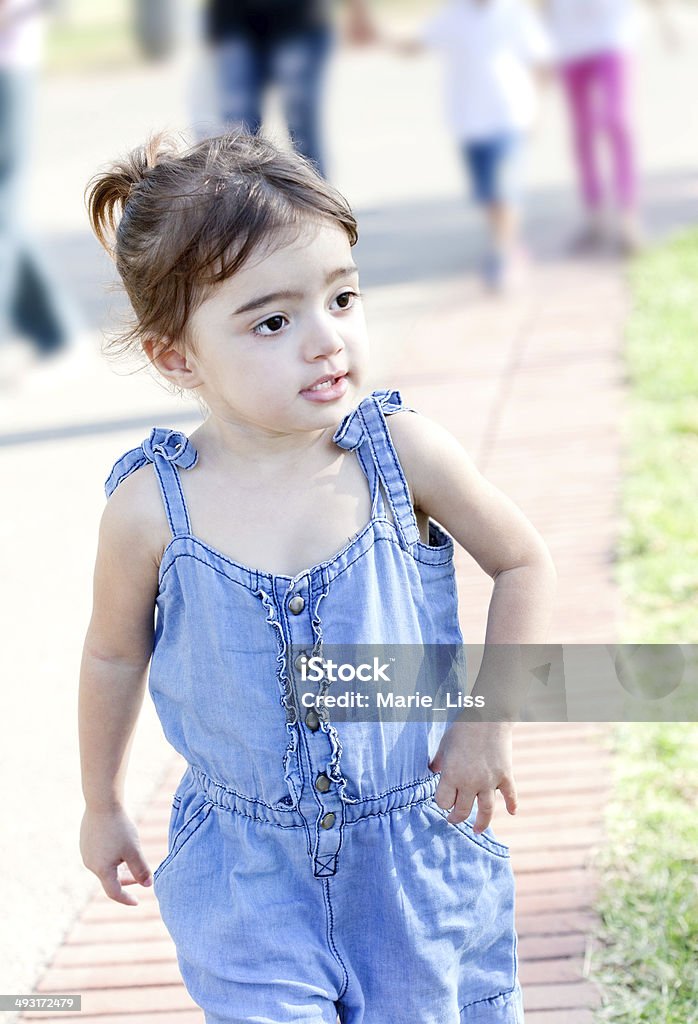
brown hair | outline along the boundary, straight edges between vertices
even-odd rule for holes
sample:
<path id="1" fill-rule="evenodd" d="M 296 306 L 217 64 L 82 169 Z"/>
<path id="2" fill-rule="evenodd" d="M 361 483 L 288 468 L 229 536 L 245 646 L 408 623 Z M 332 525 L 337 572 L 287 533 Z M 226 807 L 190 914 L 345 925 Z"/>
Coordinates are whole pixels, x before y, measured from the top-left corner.
<path id="1" fill-rule="evenodd" d="M 299 230 L 308 219 L 329 218 L 345 231 L 352 245 L 358 240 L 356 222 L 347 201 L 318 174 L 309 162 L 295 152 L 284 152 L 258 136 L 237 132 L 208 139 L 181 152 L 172 139 L 160 134 L 90 181 L 86 191 L 90 222 L 98 239 L 113 257 L 136 316 L 131 326 L 106 346 L 118 354 L 131 353 L 147 336 L 191 346 L 186 330 L 189 317 L 214 284 L 234 274 L 265 239 L 280 231 Z"/>

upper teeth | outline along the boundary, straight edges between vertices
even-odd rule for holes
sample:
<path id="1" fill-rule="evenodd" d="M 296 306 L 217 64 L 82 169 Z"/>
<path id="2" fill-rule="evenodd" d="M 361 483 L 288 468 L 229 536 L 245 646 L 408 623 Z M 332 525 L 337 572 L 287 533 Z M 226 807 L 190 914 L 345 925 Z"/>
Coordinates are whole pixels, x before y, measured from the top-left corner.
<path id="1" fill-rule="evenodd" d="M 309 390 L 317 390 L 330 387 L 333 383 L 335 378 L 331 378 L 320 383 L 314 385 L 309 388 Z"/>

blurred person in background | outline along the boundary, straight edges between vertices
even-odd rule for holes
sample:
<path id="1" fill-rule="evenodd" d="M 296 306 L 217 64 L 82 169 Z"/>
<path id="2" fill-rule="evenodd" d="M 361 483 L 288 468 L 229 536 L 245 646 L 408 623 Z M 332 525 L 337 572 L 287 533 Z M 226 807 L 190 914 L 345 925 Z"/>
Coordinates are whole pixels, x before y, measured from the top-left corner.
<path id="1" fill-rule="evenodd" d="M 333 45 L 332 0 L 206 0 L 204 8 L 204 31 L 213 61 L 214 90 L 217 97 L 219 119 L 226 128 L 243 127 L 253 134 L 259 132 L 262 122 L 264 100 L 269 87 L 278 86 L 289 134 L 296 149 L 313 162 L 322 175 L 327 175 L 320 130 L 323 77 Z M 346 0 L 348 7 L 347 36 L 356 43 L 367 41 L 370 33 L 366 0 Z"/>
<path id="2" fill-rule="evenodd" d="M 541 18 L 526 0 L 451 0 L 436 11 L 415 39 L 399 41 L 377 33 L 375 38 L 408 55 L 430 47 L 444 58 L 446 112 L 469 176 L 474 200 L 485 210 L 489 234 L 489 248 L 482 267 L 485 283 L 495 291 L 506 287 L 519 278 L 526 262 L 520 227 L 522 160 L 526 136 L 534 122 L 537 105 L 537 77 L 543 78 L 552 59 L 552 50 Z"/>
<path id="3" fill-rule="evenodd" d="M 610 241 L 622 254 L 631 255 L 641 247 L 641 231 L 638 214 L 638 178 L 631 104 L 631 57 L 638 31 L 638 14 L 636 0 L 544 0 L 568 106 L 580 193 L 585 211 L 585 224 L 571 246 L 578 252 L 591 251 Z M 611 188 L 605 183 L 599 161 L 598 142 L 605 134 L 611 158 Z M 652 0 L 660 15 L 666 39 L 673 43 L 674 37 L 660 0 Z M 611 198 L 612 222 L 608 221 L 607 201 Z"/>
<path id="4" fill-rule="evenodd" d="M 16 384 L 30 365 L 36 378 L 44 372 L 55 377 L 72 365 L 83 340 L 81 323 L 73 306 L 55 280 L 28 226 L 28 188 L 31 171 L 30 153 L 36 81 L 43 48 L 45 13 L 53 5 L 47 0 L 0 0 L 0 385 Z"/>

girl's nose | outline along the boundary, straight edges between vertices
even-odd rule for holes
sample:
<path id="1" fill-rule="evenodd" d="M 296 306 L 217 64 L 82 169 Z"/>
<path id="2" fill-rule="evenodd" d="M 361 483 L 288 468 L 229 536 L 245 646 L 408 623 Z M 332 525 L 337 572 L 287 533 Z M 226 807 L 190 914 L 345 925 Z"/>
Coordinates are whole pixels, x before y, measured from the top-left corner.
<path id="1" fill-rule="evenodd" d="M 344 349 L 345 344 L 337 325 L 333 319 L 327 318 L 319 318 L 308 325 L 308 327 L 303 346 L 304 350 L 304 356 L 308 361 L 312 361 L 330 356 Z"/>

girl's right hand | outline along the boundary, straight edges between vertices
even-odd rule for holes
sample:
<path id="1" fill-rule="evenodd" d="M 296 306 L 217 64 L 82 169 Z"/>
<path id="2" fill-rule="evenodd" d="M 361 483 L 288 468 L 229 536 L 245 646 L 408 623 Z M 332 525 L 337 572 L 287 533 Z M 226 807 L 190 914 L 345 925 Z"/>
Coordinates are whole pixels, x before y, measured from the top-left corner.
<path id="1" fill-rule="evenodd" d="M 137 829 L 121 807 L 100 811 L 87 808 L 83 816 L 80 833 L 80 849 L 84 865 L 98 877 L 106 894 L 109 898 L 126 905 L 138 906 L 138 901 L 124 890 L 123 886 L 137 884 L 151 886 L 153 882 L 151 873 L 142 853 Z M 123 862 L 127 870 L 119 876 L 118 869 Z"/>

